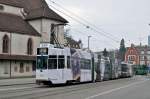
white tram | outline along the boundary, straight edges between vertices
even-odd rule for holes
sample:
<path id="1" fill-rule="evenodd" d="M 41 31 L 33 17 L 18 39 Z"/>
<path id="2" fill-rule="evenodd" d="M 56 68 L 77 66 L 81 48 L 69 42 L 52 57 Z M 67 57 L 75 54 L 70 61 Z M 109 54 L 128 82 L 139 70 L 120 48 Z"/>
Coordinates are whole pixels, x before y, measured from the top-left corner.
<path id="1" fill-rule="evenodd" d="M 123 62 L 121 64 L 121 76 L 122 78 L 127 77 L 132 77 L 133 75 L 133 65 Z"/>
<path id="2" fill-rule="evenodd" d="M 80 49 L 76 49 L 64 48 L 63 49 L 59 48 L 55 48 L 53 45 L 49 44 L 42 44 L 41 43 L 40 48 L 37 49 L 37 58 L 36 75 L 36 83 L 39 84 L 41 83 L 46 84 L 55 84 L 71 82 L 85 82 L 92 81 L 92 56 L 90 52 L 84 51 Z"/>

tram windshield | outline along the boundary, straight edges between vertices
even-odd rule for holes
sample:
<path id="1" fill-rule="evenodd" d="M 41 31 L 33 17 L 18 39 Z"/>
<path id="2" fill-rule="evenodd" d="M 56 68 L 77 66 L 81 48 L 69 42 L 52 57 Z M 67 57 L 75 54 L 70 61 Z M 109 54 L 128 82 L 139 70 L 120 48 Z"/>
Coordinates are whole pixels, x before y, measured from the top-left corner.
<path id="1" fill-rule="evenodd" d="M 46 56 L 37 56 L 37 69 L 47 69 L 47 61 L 48 57 Z"/>
<path id="2" fill-rule="evenodd" d="M 128 69 L 127 64 L 122 64 L 121 67 L 122 65 L 122 70 L 123 72 L 127 72 Z"/>

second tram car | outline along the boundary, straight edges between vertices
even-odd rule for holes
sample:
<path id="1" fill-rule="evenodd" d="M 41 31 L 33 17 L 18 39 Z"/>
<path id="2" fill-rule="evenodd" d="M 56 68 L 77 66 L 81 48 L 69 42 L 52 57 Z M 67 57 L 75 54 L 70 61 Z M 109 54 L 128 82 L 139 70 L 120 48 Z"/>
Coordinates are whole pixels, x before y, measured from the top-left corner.
<path id="1" fill-rule="evenodd" d="M 121 65 L 121 78 L 130 77 L 134 76 L 133 75 L 133 69 L 132 65 L 124 62 L 122 62 Z"/>

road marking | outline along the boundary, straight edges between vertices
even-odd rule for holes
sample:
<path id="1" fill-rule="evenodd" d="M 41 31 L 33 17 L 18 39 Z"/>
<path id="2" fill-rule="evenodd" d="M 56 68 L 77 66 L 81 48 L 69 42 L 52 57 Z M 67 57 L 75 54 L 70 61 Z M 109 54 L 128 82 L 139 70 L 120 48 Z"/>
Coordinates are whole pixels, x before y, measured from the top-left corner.
<path id="1" fill-rule="evenodd" d="M 10 88 L 4 89 L 0 89 L 0 91 L 9 91 L 16 90 L 25 89 L 32 88 L 36 88 L 34 87 L 22 87 L 20 88 Z"/>
<path id="2" fill-rule="evenodd" d="M 106 91 L 101 93 L 97 94 L 94 95 L 86 98 L 84 99 L 92 99 L 96 97 L 108 94 L 119 90 L 122 89 L 135 85 L 143 83 L 149 80 L 145 80 L 143 81 L 142 81 L 134 83 L 124 86 L 117 88 Z"/>

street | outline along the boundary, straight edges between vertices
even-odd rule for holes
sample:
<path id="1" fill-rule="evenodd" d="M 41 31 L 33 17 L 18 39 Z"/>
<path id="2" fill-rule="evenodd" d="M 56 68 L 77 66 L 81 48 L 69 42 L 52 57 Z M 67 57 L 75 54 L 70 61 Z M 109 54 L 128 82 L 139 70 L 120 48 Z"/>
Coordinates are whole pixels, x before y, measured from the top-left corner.
<path id="1" fill-rule="evenodd" d="M 150 83 L 149 78 L 145 76 L 135 76 L 137 77 L 121 79 L 109 81 L 93 83 L 78 84 L 72 85 L 57 85 L 52 87 L 46 86 L 41 86 L 33 84 L 16 85 L 8 86 L 0 86 L 0 99 L 150 99 L 150 93 L 149 95 L 150 89 L 149 85 Z"/>

